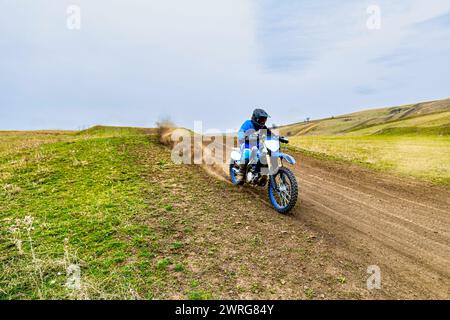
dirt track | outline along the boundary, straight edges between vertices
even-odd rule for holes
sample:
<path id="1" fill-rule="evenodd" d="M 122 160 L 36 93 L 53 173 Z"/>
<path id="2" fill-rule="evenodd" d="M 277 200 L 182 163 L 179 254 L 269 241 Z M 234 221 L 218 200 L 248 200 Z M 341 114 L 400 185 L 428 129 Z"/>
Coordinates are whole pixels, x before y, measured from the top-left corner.
<path id="1" fill-rule="evenodd" d="M 382 270 L 383 286 L 396 297 L 450 298 L 450 191 L 423 183 L 373 172 L 358 167 L 321 161 L 296 154 L 299 163 L 292 168 L 301 186 L 299 203 L 293 213 L 296 220 L 328 235 L 328 240 L 336 242 L 336 249 L 353 259 L 369 265 L 378 265 Z"/>
<path id="2" fill-rule="evenodd" d="M 299 181 L 300 188 L 299 201 L 290 215 L 293 228 L 297 224 L 299 228 L 306 227 L 318 234 L 326 241 L 326 246 L 336 258 L 354 261 L 360 266 L 377 265 L 381 270 L 383 293 L 380 297 L 388 298 L 437 298 L 450 299 L 450 190 L 414 180 L 376 172 L 353 165 L 315 159 L 296 153 L 297 164 L 291 168 Z M 275 215 L 267 199 L 266 189 L 243 187 L 246 191 L 259 197 L 261 201 L 267 203 L 267 215 Z M 207 172 L 227 178 L 227 166 L 219 168 L 206 167 Z"/>
<path id="3" fill-rule="evenodd" d="M 299 201 L 291 214 L 296 223 L 300 223 L 325 236 L 330 245 L 342 256 L 366 266 L 376 265 L 381 268 L 383 289 L 387 292 L 387 296 L 397 298 L 450 298 L 450 190 L 418 181 L 372 171 L 358 166 L 315 159 L 296 153 L 297 164 L 291 168 L 299 181 L 300 187 Z M 259 193 L 261 200 L 267 201 L 265 190 Z M 273 210 L 269 208 L 268 213 Z"/>

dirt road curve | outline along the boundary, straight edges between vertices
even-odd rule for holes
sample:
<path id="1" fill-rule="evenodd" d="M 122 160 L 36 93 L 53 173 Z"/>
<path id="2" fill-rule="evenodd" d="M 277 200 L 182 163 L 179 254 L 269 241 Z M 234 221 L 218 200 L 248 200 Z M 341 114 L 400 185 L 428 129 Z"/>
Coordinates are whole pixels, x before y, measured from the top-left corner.
<path id="1" fill-rule="evenodd" d="M 368 265 L 378 265 L 381 269 L 383 287 L 397 297 L 450 298 L 450 190 L 433 186 L 427 184 L 372 172 L 358 167 L 322 161 L 296 154 L 299 163 L 292 168 L 300 183 L 300 200 L 293 212 L 294 219 L 328 236 L 328 240 L 336 243 L 335 249 L 352 259 Z"/>
<path id="2" fill-rule="evenodd" d="M 300 191 L 298 203 L 291 213 L 291 223 L 300 227 L 305 226 L 320 235 L 326 242 L 331 254 L 356 263 L 360 266 L 378 266 L 381 270 L 383 293 L 381 298 L 437 298 L 450 299 L 450 189 L 410 179 L 372 171 L 355 165 L 315 159 L 298 153 L 293 153 L 298 163 L 291 167 L 299 182 Z M 273 215 L 274 211 L 268 202 L 266 190 L 244 188 L 267 204 L 267 216 Z M 228 179 L 228 167 L 226 165 L 215 168 L 204 166 L 208 172 L 222 179 Z"/>

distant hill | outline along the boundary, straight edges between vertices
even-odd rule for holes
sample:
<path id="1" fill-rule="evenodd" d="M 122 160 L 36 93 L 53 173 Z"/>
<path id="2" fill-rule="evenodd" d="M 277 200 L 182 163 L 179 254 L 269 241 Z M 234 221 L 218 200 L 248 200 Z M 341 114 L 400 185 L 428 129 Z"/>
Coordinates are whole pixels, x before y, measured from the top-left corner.
<path id="1" fill-rule="evenodd" d="M 147 134 L 158 134 L 158 128 L 144 128 L 126 127 L 104 126 L 100 125 L 96 125 L 85 130 L 79 131 L 75 134 L 79 135 L 94 136 L 92 135 L 99 136 L 117 136 L 131 133 L 136 132 L 136 129 L 143 131 Z"/>
<path id="2" fill-rule="evenodd" d="M 392 107 L 367 110 L 330 118 L 305 122 L 297 123 L 285 126 L 279 128 L 281 134 L 290 136 L 311 135 L 363 135 L 386 134 L 429 134 L 450 135 L 450 99 L 444 100 L 426 102 L 415 104 Z"/>

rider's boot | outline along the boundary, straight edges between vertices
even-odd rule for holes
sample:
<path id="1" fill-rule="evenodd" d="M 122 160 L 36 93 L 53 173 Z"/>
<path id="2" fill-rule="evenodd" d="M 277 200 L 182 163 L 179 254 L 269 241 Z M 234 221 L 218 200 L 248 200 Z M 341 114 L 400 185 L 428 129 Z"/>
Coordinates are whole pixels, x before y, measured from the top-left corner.
<path id="1" fill-rule="evenodd" d="M 236 183 L 240 185 L 244 183 L 245 182 L 246 164 L 240 164 L 239 166 L 239 170 L 237 174 L 236 175 Z"/>

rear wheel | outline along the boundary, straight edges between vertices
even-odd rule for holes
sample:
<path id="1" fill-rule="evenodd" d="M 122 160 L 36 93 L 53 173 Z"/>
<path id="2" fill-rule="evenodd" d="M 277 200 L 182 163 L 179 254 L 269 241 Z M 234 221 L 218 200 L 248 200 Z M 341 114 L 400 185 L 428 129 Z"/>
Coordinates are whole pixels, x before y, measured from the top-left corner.
<path id="1" fill-rule="evenodd" d="M 270 177 L 270 181 L 268 187 L 268 193 L 269 199 L 276 211 L 282 214 L 288 213 L 295 205 L 297 201 L 298 195 L 298 184 L 296 179 L 293 173 L 288 169 L 283 167 L 278 170 L 276 175 Z"/>

